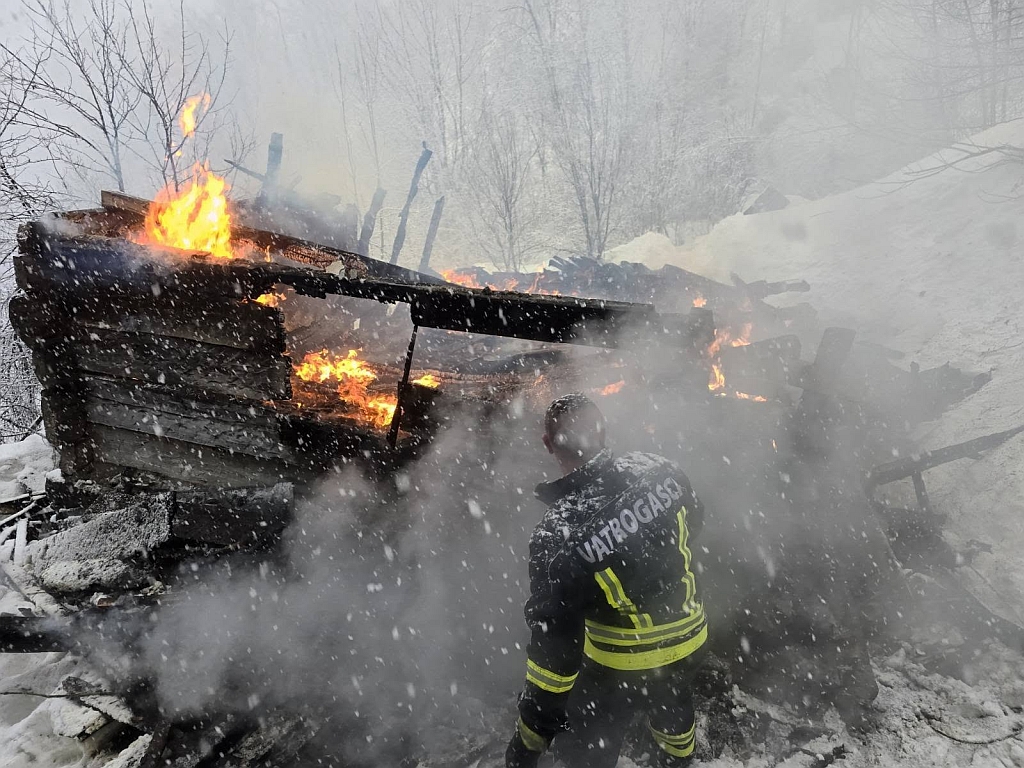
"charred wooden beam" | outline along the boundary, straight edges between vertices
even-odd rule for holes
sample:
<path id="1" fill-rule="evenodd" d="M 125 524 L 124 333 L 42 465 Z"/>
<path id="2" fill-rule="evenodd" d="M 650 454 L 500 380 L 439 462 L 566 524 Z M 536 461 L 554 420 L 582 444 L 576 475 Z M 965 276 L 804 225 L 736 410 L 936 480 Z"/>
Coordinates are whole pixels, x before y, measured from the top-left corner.
<path id="1" fill-rule="evenodd" d="M 369 207 L 364 216 L 358 242 L 357 252 L 364 256 L 368 256 L 370 240 L 375 229 L 377 217 L 382 207 L 386 194 L 386 190 L 378 187 L 374 194 Z"/>
<path id="2" fill-rule="evenodd" d="M 984 451 L 998 446 L 1024 431 L 1024 425 L 1015 428 L 980 437 L 964 442 L 925 452 L 915 456 L 907 457 L 875 467 L 867 474 L 866 483 L 869 493 L 878 486 L 916 475 L 928 469 L 963 458 L 972 457 Z"/>
<path id="3" fill-rule="evenodd" d="M 405 240 L 407 223 L 410 212 L 411 206 L 418 192 L 420 178 L 432 156 L 432 151 L 428 149 L 424 141 L 421 154 L 415 167 L 407 199 L 400 213 L 398 226 L 393 244 L 392 253 L 390 261 L 391 266 L 397 264 Z"/>
<path id="4" fill-rule="evenodd" d="M 744 281 L 735 273 L 729 273 L 733 284 L 752 299 L 761 300 L 769 296 L 792 292 L 809 292 L 811 288 L 810 284 L 803 280 L 770 282 L 763 280 L 748 283 Z"/>

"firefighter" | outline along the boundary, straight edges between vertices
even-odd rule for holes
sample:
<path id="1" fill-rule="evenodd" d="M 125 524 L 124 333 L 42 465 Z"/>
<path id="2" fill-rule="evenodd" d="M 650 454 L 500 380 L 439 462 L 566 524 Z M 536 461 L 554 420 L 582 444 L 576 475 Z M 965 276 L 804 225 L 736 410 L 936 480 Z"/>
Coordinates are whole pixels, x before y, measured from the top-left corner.
<path id="1" fill-rule="evenodd" d="M 617 458 L 605 448 L 605 420 L 591 399 L 577 393 L 557 398 L 546 410 L 543 441 L 565 476 L 537 487 L 536 495 L 550 507 L 530 536 L 530 594 L 524 613 L 531 632 L 524 689 L 519 701 L 519 719 L 505 755 L 507 768 L 533 767 L 555 738 L 554 753 L 572 768 L 615 766 L 632 715 L 644 712 L 660 765 L 675 767 L 689 764 L 695 745 L 695 714 L 690 689 L 709 630 L 692 569 L 691 542 L 702 526 L 703 508 L 684 473 L 671 461 L 653 454 L 631 453 Z"/>

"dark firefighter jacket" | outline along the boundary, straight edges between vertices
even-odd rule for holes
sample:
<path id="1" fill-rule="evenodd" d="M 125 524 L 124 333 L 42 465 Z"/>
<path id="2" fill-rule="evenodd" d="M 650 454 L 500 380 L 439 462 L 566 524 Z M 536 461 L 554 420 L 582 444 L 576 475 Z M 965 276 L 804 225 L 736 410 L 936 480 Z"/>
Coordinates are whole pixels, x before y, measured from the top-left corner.
<path id="1" fill-rule="evenodd" d="M 694 653 L 707 639 L 706 618 L 691 569 L 690 541 L 703 525 L 703 508 L 683 471 L 664 457 L 634 452 L 617 458 L 605 450 L 581 468 L 560 479 L 537 486 L 537 496 L 551 506 L 531 535 L 529 564 L 531 593 L 524 612 L 531 631 L 525 688 L 520 701 L 519 735 L 529 750 L 543 751 L 556 733 L 565 728 L 566 703 L 585 655 L 591 663 L 613 670 L 649 670 L 672 664 Z"/>

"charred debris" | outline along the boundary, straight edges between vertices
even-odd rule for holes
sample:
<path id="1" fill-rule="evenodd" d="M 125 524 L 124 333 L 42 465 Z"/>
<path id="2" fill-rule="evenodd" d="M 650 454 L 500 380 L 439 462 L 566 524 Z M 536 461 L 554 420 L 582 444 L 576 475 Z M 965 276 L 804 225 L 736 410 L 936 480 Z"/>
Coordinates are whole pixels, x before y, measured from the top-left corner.
<path id="1" fill-rule="evenodd" d="M 137 242 L 149 202 L 104 192 L 101 208 L 62 214 L 21 228 L 11 320 L 34 355 L 48 439 L 59 452 L 61 476 L 48 481 L 46 497 L 0 501 L 0 559 L 5 576 L 36 608 L 34 615 L 0 617 L 0 648 L 6 652 L 72 650 L 90 660 L 106 683 L 66 679 L 66 698 L 92 714 L 81 736 L 102 732 L 115 743 L 150 733 L 138 765 L 260 765 L 312 759 L 325 748 L 324 718 L 299 701 L 238 715 L 235 709 L 182 716 L 161 708 L 136 650 L 150 611 L 174 598 L 188 564 L 272 557 L 298 503 L 315 495 L 319 480 L 354 464 L 381 489 L 382 510 L 365 524 L 397 537 L 408 520 L 397 478 L 451 423 L 471 421 L 479 435 L 515 421 L 529 432 L 551 395 L 581 387 L 631 418 L 615 432 L 623 449 L 647 448 L 681 461 L 710 510 L 701 566 L 716 648 L 701 685 L 711 717 L 701 749 L 753 751 L 770 718 L 738 714 L 730 699 L 732 684 L 812 714 L 834 704 L 852 726 L 871 728 L 864 707 L 876 691 L 867 644 L 890 645 L 946 621 L 964 634 L 963 656 L 992 636 L 1020 648 L 1023 630 L 993 615 L 956 585 L 955 571 L 971 554 L 951 551 L 926 494 L 927 469 L 947 461 L 974 457 L 1011 436 L 1005 432 L 922 454 L 910 438 L 913 428 L 981 387 L 989 378 L 947 366 L 923 371 L 892 350 L 859 341 L 854 328 L 821 328 L 809 304 L 775 308 L 765 298 L 808 289 L 802 281 L 723 284 L 678 268 L 557 258 L 538 275 L 461 269 L 441 275 L 414 272 L 341 249 L 251 226 L 234 226 L 234 259 L 163 249 Z M 537 463 L 528 446 L 489 445 L 483 452 L 523 451 L 522 467 Z M 478 478 L 475 494 L 511 494 L 501 483 Z M 945 651 L 935 661 L 955 674 L 958 654 Z M 475 744 L 461 756 L 487 754 L 488 745 Z"/>

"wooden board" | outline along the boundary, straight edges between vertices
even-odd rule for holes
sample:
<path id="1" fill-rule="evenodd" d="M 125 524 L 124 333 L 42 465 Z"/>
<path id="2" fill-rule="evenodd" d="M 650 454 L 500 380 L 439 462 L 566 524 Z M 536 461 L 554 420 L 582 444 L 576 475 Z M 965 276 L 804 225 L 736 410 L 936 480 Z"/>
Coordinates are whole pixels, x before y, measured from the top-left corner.
<path id="1" fill-rule="evenodd" d="M 250 301 L 168 296 L 135 298 L 98 292 L 94 294 L 59 294 L 19 296 L 12 298 L 9 311 L 12 324 L 27 345 L 34 348 L 44 340 L 70 348 L 78 340 L 88 338 L 90 329 L 111 330 L 175 338 L 252 351 L 267 355 L 276 355 L 285 352 L 286 342 L 283 313 L 278 309 Z"/>
<path id="2" fill-rule="evenodd" d="M 279 419 L 274 412 L 258 403 L 232 402 L 217 403 L 201 400 L 184 391 L 148 386 L 141 383 L 107 379 L 89 376 L 84 379 L 87 421 L 91 423 L 251 455 L 255 457 L 289 460 L 294 458 L 292 450 L 282 442 Z"/>
<path id="3" fill-rule="evenodd" d="M 314 472 L 280 461 L 257 459 L 249 455 L 233 454 L 227 451 L 100 425 L 90 425 L 89 432 L 96 460 L 113 465 L 138 469 L 191 484 L 215 485 L 221 487 L 240 487 L 258 485 L 272 485 L 284 481 L 306 482 L 314 478 Z"/>
<path id="4" fill-rule="evenodd" d="M 201 391 L 217 392 L 245 399 L 288 399 L 291 395 L 290 381 L 291 367 L 290 357 L 260 355 L 248 351 L 159 336 L 92 329 L 88 338 L 75 345 L 76 364 L 79 369 L 91 373 L 164 385 L 185 385 Z"/>
<path id="5" fill-rule="evenodd" d="M 81 326 L 184 339 L 215 345 L 255 351 L 264 354 L 282 354 L 286 347 L 286 337 L 281 310 L 250 301 L 225 300 L 218 302 L 183 298 L 166 300 L 154 299 L 148 302 L 96 300 L 78 302 L 72 309 L 74 321 Z"/>

